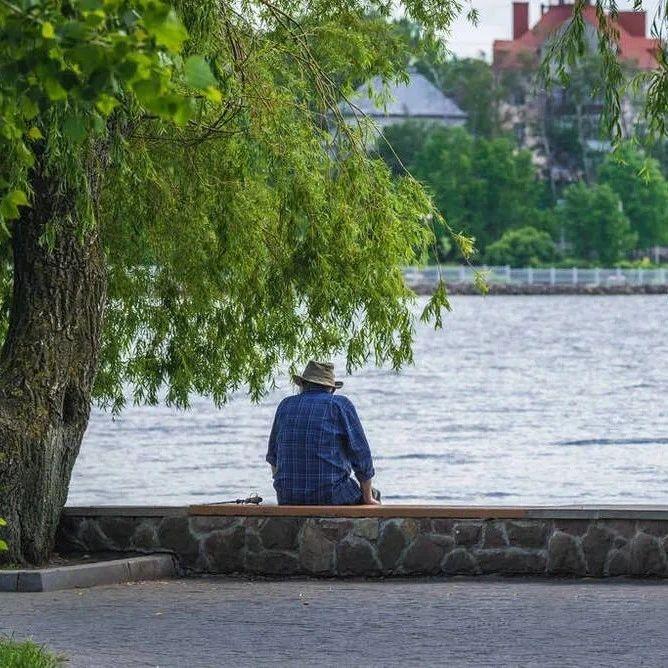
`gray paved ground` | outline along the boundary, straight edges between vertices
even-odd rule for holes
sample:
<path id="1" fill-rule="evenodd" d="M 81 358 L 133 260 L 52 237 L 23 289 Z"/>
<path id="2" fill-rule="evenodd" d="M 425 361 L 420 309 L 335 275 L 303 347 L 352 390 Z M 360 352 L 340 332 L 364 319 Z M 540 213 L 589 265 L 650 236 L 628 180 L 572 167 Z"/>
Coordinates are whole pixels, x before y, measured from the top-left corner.
<path id="1" fill-rule="evenodd" d="M 657 582 L 527 581 L 523 580 L 315 581 L 256 582 L 220 579 L 186 579 L 40 594 L 0 594 L 0 632 L 29 636 L 69 655 L 72 667 L 151 666 L 185 667 L 280 665 L 615 666 L 668 666 L 668 585 Z"/>

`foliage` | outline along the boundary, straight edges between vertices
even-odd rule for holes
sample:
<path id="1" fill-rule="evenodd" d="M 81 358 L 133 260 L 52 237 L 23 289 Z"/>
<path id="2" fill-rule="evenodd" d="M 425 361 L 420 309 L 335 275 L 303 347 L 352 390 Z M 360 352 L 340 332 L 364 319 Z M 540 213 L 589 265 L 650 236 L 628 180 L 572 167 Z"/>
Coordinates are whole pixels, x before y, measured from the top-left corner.
<path id="1" fill-rule="evenodd" d="M 47 651 L 42 646 L 30 641 L 19 642 L 9 638 L 0 638 L 0 665 L 4 668 L 56 668 L 64 663 L 57 657 Z"/>
<path id="2" fill-rule="evenodd" d="M 8 547 L 6 542 L 4 540 L 0 539 L 0 552 L 3 551 L 7 551 Z M 0 517 L 0 527 L 6 526 L 6 520 Z"/>
<path id="3" fill-rule="evenodd" d="M 0 110 L 2 115 L 0 174 L 3 221 L 13 221 L 31 201 L 31 167 L 39 163 L 60 191 L 71 195 L 81 227 L 101 226 L 109 280 L 102 356 L 94 394 L 103 405 L 122 408 L 124 389 L 131 386 L 134 401 L 154 403 L 162 386 L 168 402 L 185 407 L 192 392 L 210 395 L 219 404 L 246 384 L 255 398 L 270 384 L 280 363 L 344 350 L 349 366 L 389 360 L 395 368 L 410 360 L 413 331 L 412 294 L 406 287 L 399 267 L 419 261 L 435 241 L 428 219 L 440 220 L 422 187 L 408 176 L 394 180 L 383 162 L 366 156 L 364 122 L 353 128 L 343 122 L 337 107 L 360 82 L 378 73 L 387 80 L 405 77 L 406 57 L 387 20 L 390 10 L 384 2 L 349 0 L 343 3 L 254 0 L 244 3 L 180 0 L 173 6 L 154 0 L 21 0 L 15 3 L 0 2 Z M 403 10 L 429 34 L 447 29 L 462 4 L 406 0 Z M 12 269 L 10 260 L 1 264 L 7 304 Z M 57 232 L 59 220 L 52 220 L 44 242 Z M 466 247 L 463 236 L 452 240 Z"/>
<path id="4" fill-rule="evenodd" d="M 530 226 L 506 231 L 499 240 L 489 245 L 485 254 L 485 261 L 487 265 L 498 266 L 509 265 L 513 267 L 537 267 L 554 260 L 556 256 L 556 250 L 554 242 L 548 233 L 536 229 Z"/>
<path id="5" fill-rule="evenodd" d="M 622 100 L 628 91 L 645 91 L 644 108 L 644 117 L 647 130 L 652 137 L 661 138 L 668 136 L 668 117 L 665 112 L 668 107 L 668 51 L 665 40 L 668 27 L 668 7 L 664 2 L 659 3 L 652 18 L 652 34 L 658 41 L 656 55 L 659 65 L 657 69 L 637 73 L 629 80 L 625 73 L 626 65 L 618 59 L 618 34 L 610 17 L 615 18 L 619 10 L 618 0 L 595 0 L 594 4 L 597 18 L 599 69 L 601 77 L 601 94 L 605 107 L 605 119 L 608 132 L 617 144 L 624 140 Z M 566 83 L 576 62 L 589 53 L 586 25 L 583 14 L 588 2 L 579 0 L 574 3 L 573 18 L 557 38 L 553 40 L 544 55 L 542 70 L 543 79 L 551 79 L 554 75 Z M 639 0 L 634 0 L 634 10 L 650 9 L 650 3 Z"/>
<path id="6" fill-rule="evenodd" d="M 638 249 L 648 249 L 655 245 L 668 245 L 668 184 L 657 161 L 649 157 L 629 143 L 625 143 L 614 153 L 609 155 L 599 171 L 599 182 L 608 185 L 619 197 L 622 202 L 624 210 L 638 239 Z"/>
<path id="7" fill-rule="evenodd" d="M 437 87 L 456 102 L 460 108 L 468 114 L 466 126 L 469 131 L 476 136 L 489 138 L 500 134 L 500 126 L 498 110 L 500 99 L 504 93 L 495 80 L 491 65 L 482 59 L 453 57 L 443 61 L 418 61 L 418 69 L 431 79 Z"/>
<path id="8" fill-rule="evenodd" d="M 474 237 L 478 248 L 484 249 L 486 245 L 498 239 L 505 230 L 532 222 L 537 215 L 541 188 L 528 151 L 517 151 L 511 142 L 504 138 L 487 139 L 475 138 L 462 128 L 436 128 L 430 135 L 410 166 L 414 175 L 429 187 L 434 197 L 435 204 L 446 217 L 450 226 Z"/>
<path id="9" fill-rule="evenodd" d="M 604 264 L 612 264 L 621 258 L 625 252 L 632 248 L 636 240 L 627 217 L 622 210 L 620 199 L 608 185 L 595 185 L 588 187 L 582 182 L 570 186 L 565 190 L 563 202 L 558 208 L 558 215 L 567 241 L 571 244 L 574 254 L 578 257 L 590 260 L 598 260 Z"/>

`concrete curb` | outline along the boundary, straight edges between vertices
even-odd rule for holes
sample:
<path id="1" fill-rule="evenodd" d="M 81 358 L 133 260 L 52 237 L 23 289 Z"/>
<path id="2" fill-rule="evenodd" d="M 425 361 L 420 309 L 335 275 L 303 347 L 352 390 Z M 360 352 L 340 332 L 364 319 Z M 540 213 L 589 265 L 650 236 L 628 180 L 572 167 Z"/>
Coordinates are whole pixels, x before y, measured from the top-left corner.
<path id="1" fill-rule="evenodd" d="M 157 554 L 66 566 L 29 570 L 0 570 L 0 592 L 46 592 L 58 590 L 80 588 L 173 577 L 178 573 L 173 555 L 162 553 Z"/>

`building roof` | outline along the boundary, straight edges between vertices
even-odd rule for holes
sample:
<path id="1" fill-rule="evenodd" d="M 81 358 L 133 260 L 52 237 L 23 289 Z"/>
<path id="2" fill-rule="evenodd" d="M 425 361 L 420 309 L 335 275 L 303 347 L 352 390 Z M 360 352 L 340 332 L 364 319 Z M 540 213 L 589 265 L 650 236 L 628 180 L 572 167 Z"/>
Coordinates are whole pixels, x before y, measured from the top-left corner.
<path id="1" fill-rule="evenodd" d="M 370 82 L 359 87 L 351 101 L 358 108 L 352 111 L 346 104 L 342 108 L 342 112 L 346 115 L 351 115 L 359 110 L 369 117 L 390 117 L 395 116 L 415 118 L 439 118 L 466 119 L 467 115 L 452 99 L 446 96 L 423 75 L 416 72 L 411 72 L 409 84 L 389 84 L 386 90 L 390 95 L 385 105 L 377 105 L 367 94 L 369 84 L 376 93 L 383 93 L 383 83 L 381 77 L 374 77 Z"/>
<path id="2" fill-rule="evenodd" d="M 574 4 L 561 4 L 554 6 L 548 6 L 534 27 L 512 40 L 494 40 L 493 57 L 494 67 L 498 69 L 519 69 L 527 59 L 521 57 L 522 53 L 528 55 L 530 60 L 538 60 L 541 48 L 550 36 L 554 34 L 559 28 L 571 19 Z M 619 55 L 621 60 L 630 62 L 640 69 L 645 70 L 657 68 L 656 52 L 660 46 L 660 40 L 645 37 L 645 12 L 620 12 L 619 20 L 614 23 L 616 29 L 619 33 Z M 583 19 L 596 30 L 599 25 L 595 7 L 588 5 L 583 9 Z"/>

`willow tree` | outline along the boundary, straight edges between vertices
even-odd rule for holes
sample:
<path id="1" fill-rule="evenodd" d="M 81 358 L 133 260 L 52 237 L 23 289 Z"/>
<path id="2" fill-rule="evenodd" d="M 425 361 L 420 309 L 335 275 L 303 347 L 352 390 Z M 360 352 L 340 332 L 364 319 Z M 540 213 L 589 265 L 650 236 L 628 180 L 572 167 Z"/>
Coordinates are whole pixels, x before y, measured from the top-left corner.
<path id="1" fill-rule="evenodd" d="M 157 0 L 0 0 L 0 197 L 2 320 L 3 345 L 0 361 L 0 516 L 7 519 L 8 560 L 38 563 L 47 559 L 93 400 L 119 411 L 126 399 L 153 404 L 162 395 L 169 404 L 185 407 L 192 392 L 209 396 L 220 406 L 237 389 L 246 387 L 254 398 L 271 385 L 280 364 L 345 350 L 350 368 L 372 359 L 398 367 L 409 360 L 415 319 L 400 267 L 423 259 L 432 241 L 430 200 L 414 179 L 394 179 L 382 162 L 366 157 L 365 122 L 347 123 L 339 110 L 357 84 L 378 73 L 387 80 L 404 77 L 408 57 L 386 18 L 395 10 L 382 0 L 179 0 L 173 6 Z M 403 10 L 430 31 L 446 28 L 461 8 L 458 1 L 406 0 Z M 440 291 L 422 316 L 438 322 L 447 297 Z"/>

